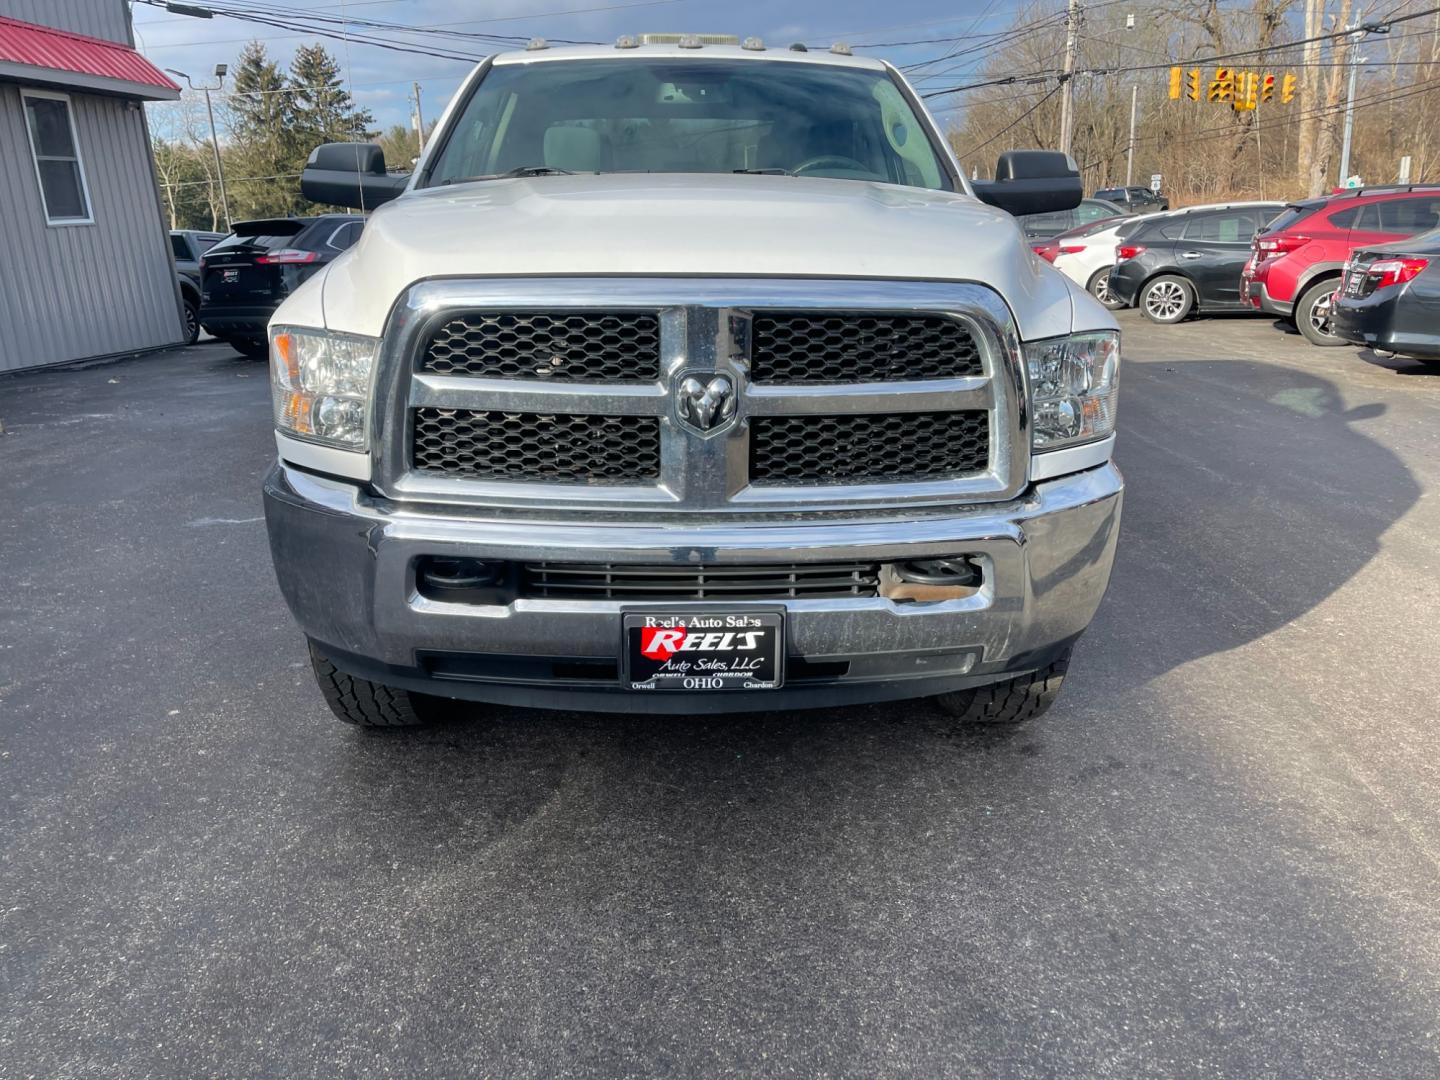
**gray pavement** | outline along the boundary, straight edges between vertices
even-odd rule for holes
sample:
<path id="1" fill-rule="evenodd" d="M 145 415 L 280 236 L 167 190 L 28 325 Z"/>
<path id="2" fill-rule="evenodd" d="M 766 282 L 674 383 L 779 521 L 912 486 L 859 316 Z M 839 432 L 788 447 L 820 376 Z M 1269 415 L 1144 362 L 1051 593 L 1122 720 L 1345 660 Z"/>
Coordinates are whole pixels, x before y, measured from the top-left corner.
<path id="1" fill-rule="evenodd" d="M 264 370 L 216 343 L 118 365 L 0 381 L 0 1076 L 840 1075 L 1419 1077 L 1440 1074 L 1440 712 L 1433 690 L 1440 600 L 1440 374 L 1344 349 L 1318 350 L 1251 319 L 1208 319 L 1162 329 L 1128 316 L 1119 459 L 1130 483 L 1115 581 L 1055 711 L 1013 736 L 958 733 L 922 705 L 696 720 L 505 711 L 417 733 L 365 735 L 330 719 L 271 575 L 258 486 L 272 452 Z"/>

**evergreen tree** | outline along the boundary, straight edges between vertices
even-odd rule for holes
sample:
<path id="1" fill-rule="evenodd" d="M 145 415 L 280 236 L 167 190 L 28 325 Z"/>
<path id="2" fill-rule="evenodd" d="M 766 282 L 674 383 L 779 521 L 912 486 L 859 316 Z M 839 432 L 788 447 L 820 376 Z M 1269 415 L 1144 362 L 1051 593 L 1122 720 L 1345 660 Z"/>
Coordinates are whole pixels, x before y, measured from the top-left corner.
<path id="1" fill-rule="evenodd" d="M 229 96 L 232 144 L 227 154 L 227 173 L 237 179 L 229 185 L 232 213 L 236 219 L 287 215 L 302 212 L 306 204 L 300 197 L 298 176 L 312 147 L 298 134 L 296 104 L 280 65 L 270 59 L 262 42 L 252 41 L 243 48 L 234 70 L 234 79 Z"/>
<path id="2" fill-rule="evenodd" d="M 366 142 L 379 134 L 372 130 L 376 120 L 369 111 L 357 106 L 342 82 L 339 65 L 322 44 L 317 44 L 297 48 L 290 70 L 288 85 L 295 121 L 295 132 L 308 151 L 325 142 Z"/>

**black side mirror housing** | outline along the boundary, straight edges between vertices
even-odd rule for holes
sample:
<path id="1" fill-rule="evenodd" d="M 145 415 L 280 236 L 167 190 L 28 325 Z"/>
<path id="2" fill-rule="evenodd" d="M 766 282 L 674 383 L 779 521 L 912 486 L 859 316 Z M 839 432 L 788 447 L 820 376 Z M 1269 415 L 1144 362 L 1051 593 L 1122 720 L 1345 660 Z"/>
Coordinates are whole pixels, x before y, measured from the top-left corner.
<path id="1" fill-rule="evenodd" d="M 301 176 L 301 194 L 313 202 L 367 211 L 395 198 L 405 190 L 410 178 L 408 174 L 387 174 L 383 150 L 373 143 L 325 143 L 313 151 Z"/>
<path id="2" fill-rule="evenodd" d="M 1071 210 L 1079 205 L 1083 195 L 1082 181 L 1078 168 L 1070 156 L 1061 152 L 1040 150 L 1015 150 L 999 155 L 994 181 L 971 181 L 977 198 L 1016 216 Z"/>

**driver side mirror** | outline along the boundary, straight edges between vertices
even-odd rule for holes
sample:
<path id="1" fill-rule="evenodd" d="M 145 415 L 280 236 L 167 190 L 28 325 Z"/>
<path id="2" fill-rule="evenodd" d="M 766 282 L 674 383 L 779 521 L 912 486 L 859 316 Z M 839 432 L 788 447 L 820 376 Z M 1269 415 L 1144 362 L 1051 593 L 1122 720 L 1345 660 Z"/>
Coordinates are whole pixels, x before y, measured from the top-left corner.
<path id="1" fill-rule="evenodd" d="M 319 146 L 312 152 L 301 177 L 301 194 L 310 201 L 367 211 L 395 198 L 403 192 L 409 183 L 409 174 L 387 174 L 383 150 L 379 146 L 368 143 L 331 143 Z"/>
<path id="2" fill-rule="evenodd" d="M 1082 180 L 1077 166 L 1069 154 L 1042 150 L 1018 150 L 1004 153 L 998 158 L 994 181 L 971 181 L 972 186 L 978 198 L 1015 216 L 1071 210 L 1079 205 L 1083 196 Z"/>

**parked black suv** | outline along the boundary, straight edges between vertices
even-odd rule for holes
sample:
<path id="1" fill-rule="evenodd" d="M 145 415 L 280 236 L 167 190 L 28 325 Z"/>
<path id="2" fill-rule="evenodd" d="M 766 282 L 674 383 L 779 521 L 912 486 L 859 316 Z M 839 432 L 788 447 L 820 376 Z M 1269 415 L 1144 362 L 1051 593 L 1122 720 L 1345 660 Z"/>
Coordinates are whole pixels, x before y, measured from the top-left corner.
<path id="1" fill-rule="evenodd" d="M 1178 323 L 1198 308 L 1207 312 L 1254 310 L 1240 298 L 1241 272 L 1250 256 L 1253 235 L 1284 208 L 1282 202 L 1236 204 L 1220 208 L 1169 213 L 1146 222 L 1116 247 L 1116 265 L 1109 275 L 1109 292 L 1126 306 L 1139 306 L 1148 319 L 1161 323 Z"/>
<path id="2" fill-rule="evenodd" d="M 1126 186 L 1097 190 L 1092 197 L 1121 206 L 1127 213 L 1134 214 L 1169 210 L 1168 198 L 1145 187 L 1137 186 Z"/>
<path id="3" fill-rule="evenodd" d="M 202 287 L 200 322 L 205 329 L 249 357 L 265 357 L 267 350 L 266 326 L 275 309 L 302 282 L 357 241 L 363 227 L 363 216 L 347 214 L 329 214 L 317 217 L 265 219 L 236 223 L 232 234 L 208 250 L 201 261 Z"/>
<path id="4" fill-rule="evenodd" d="M 1331 327 L 1336 336 L 1352 343 L 1369 346 L 1377 353 L 1403 355 L 1435 364 L 1440 363 L 1440 228 L 1410 239 L 1361 248 L 1352 253 L 1332 304 Z"/>

